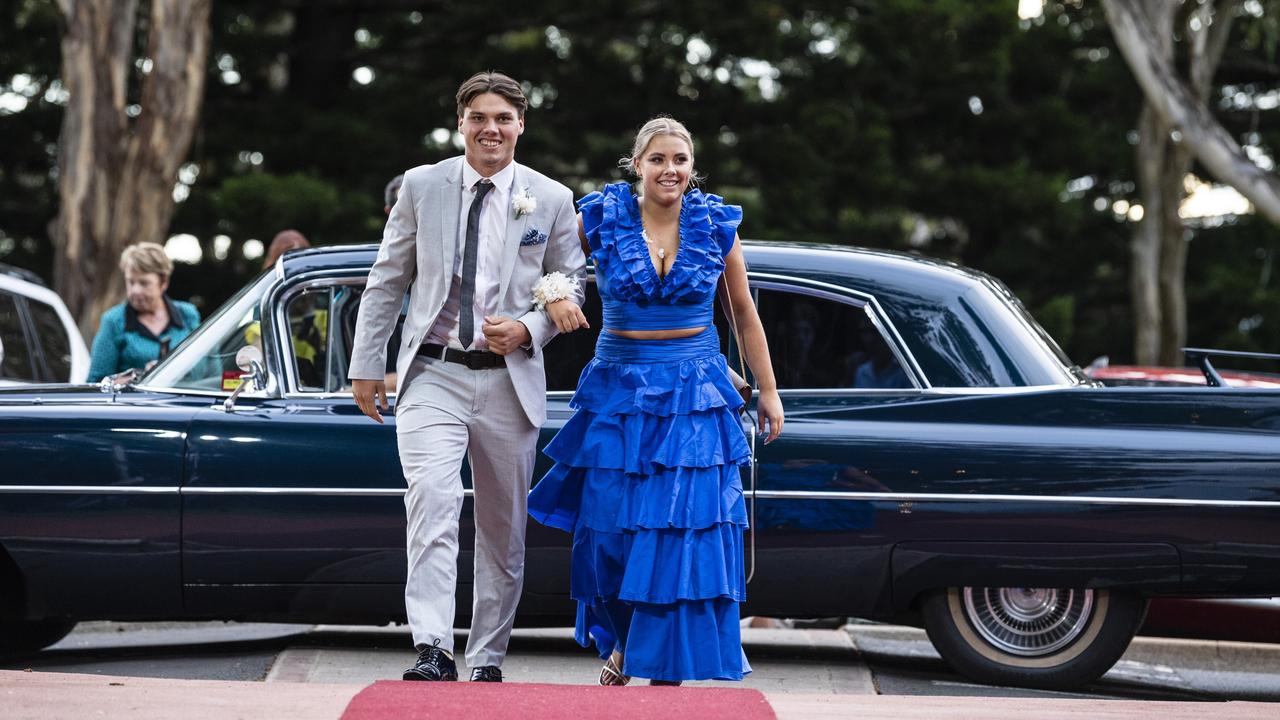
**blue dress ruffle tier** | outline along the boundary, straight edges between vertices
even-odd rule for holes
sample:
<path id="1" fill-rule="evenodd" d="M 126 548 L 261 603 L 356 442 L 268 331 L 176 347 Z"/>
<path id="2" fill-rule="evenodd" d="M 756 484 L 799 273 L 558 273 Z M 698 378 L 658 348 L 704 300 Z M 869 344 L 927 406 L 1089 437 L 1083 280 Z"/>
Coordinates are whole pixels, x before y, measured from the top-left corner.
<path id="1" fill-rule="evenodd" d="M 578 603 L 576 638 L 585 647 L 593 641 L 602 659 L 618 648 L 624 652 L 624 674 L 663 680 L 740 679 L 751 670 L 741 649 L 738 604 L 746 598 L 742 539 L 748 521 L 739 469 L 750 462 L 750 453 L 737 411 L 743 402 L 734 388 L 713 326 L 695 337 L 672 340 L 632 340 L 602 331 L 594 358 L 584 370 L 570 405 L 576 412 L 544 450 L 555 463 L 529 494 L 529 513 L 541 523 L 573 533 L 571 595 Z M 627 185 L 619 182 L 580 201 L 603 302 L 686 306 L 692 316 L 710 303 L 741 217 L 741 210 L 696 191 L 686 194 L 681 215 L 681 247 L 668 277 L 658 277 L 639 233 L 639 211 Z"/>

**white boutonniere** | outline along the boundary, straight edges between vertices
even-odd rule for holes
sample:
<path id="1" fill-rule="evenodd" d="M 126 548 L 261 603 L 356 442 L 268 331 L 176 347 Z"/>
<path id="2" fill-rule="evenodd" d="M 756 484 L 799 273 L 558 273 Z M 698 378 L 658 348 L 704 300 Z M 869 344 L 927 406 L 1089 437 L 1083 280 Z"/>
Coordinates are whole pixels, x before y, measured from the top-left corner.
<path id="1" fill-rule="evenodd" d="M 529 191 L 528 187 L 524 187 L 512 198 L 512 208 L 514 212 L 514 217 L 518 219 L 523 216 L 534 212 L 537 207 L 537 200 Z"/>
<path id="2" fill-rule="evenodd" d="M 579 288 L 579 283 L 577 277 L 570 277 L 557 270 L 542 276 L 535 284 L 532 291 L 534 304 L 537 310 L 544 310 L 545 306 L 559 300 L 570 299 Z"/>

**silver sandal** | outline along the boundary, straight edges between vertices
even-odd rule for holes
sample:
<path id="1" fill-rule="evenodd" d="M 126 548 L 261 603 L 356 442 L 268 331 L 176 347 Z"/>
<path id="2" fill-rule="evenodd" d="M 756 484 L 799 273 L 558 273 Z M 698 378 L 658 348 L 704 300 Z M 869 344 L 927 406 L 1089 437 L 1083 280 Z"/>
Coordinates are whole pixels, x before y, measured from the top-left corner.
<path id="1" fill-rule="evenodd" d="M 621 670 L 622 666 L 623 656 L 615 650 L 606 661 L 600 673 L 598 682 L 602 686 L 625 686 L 630 682 L 631 677 L 623 674 Z"/>

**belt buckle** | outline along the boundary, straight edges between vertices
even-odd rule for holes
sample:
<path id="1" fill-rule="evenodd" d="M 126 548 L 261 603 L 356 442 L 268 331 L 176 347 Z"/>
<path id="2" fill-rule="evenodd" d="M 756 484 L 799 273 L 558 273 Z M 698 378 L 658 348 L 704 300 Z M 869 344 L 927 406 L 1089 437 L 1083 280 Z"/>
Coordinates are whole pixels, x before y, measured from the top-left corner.
<path id="1" fill-rule="evenodd" d="M 485 351 L 477 350 L 467 350 L 464 355 L 465 359 L 464 363 L 468 368 L 473 370 L 484 369 L 487 367 L 486 362 Z"/>

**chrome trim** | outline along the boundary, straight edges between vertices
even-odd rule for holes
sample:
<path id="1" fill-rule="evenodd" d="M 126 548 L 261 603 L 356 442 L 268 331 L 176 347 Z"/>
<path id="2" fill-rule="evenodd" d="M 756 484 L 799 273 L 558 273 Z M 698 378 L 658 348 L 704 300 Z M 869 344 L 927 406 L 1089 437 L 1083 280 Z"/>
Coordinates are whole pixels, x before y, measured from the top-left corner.
<path id="1" fill-rule="evenodd" d="M 284 399 L 298 400 L 302 399 L 319 400 L 353 400 L 353 393 L 350 391 L 346 391 L 315 393 L 302 391 L 298 392 L 289 392 L 283 395 Z M 387 397 L 389 401 L 397 397 L 397 392 L 392 391 L 387 393 Z"/>
<path id="2" fill-rule="evenodd" d="M 50 486 L 24 485 L 0 485 L 0 494 L 36 493 L 45 494 L 173 494 L 179 494 L 181 490 L 178 486 L 88 486 L 82 485 Z"/>
<path id="3" fill-rule="evenodd" d="M 794 388 L 778 389 L 780 396 L 833 397 L 865 397 L 869 395 L 904 395 L 930 397 L 935 396 L 1000 395 L 1012 395 L 1051 391 L 1058 391 L 1078 386 L 1048 385 L 1030 386 L 978 387 L 951 387 L 905 388 L 888 389 L 884 388 L 824 388 L 810 389 Z"/>
<path id="4" fill-rule="evenodd" d="M 946 395 L 1006 395 L 1023 394 L 1035 392 L 1062 391 L 1082 387 L 1078 385 L 1063 385 L 1052 384 L 1048 385 L 1008 386 L 982 387 L 938 387 L 929 389 L 929 394 Z"/>
<path id="5" fill-rule="evenodd" d="M 1167 498 L 956 493 L 917 493 L 765 490 L 755 489 L 753 493 L 757 499 L 904 502 L 920 503 L 975 502 L 1020 502 L 1035 503 L 1186 507 L 1221 507 L 1280 508 L 1280 501 L 1187 499 Z M 176 493 L 186 495 L 281 495 L 394 497 L 403 496 L 406 490 L 402 488 L 253 487 L 249 486 L 203 487 L 154 486 L 149 487 L 111 486 L 66 486 L 0 485 L 0 493 L 103 494 L 153 494 Z M 464 496 L 473 496 L 473 489 L 463 488 Z"/>
<path id="6" fill-rule="evenodd" d="M 183 487 L 180 492 L 184 495 L 294 495 L 360 497 L 402 497 L 407 491 L 403 488 L 334 488 L 312 487 L 285 487 L 277 488 L 240 486 L 242 487 Z M 463 488 L 464 497 L 472 497 L 474 493 L 472 488 Z"/>
<path id="7" fill-rule="evenodd" d="M 149 392 L 189 396 L 195 396 L 218 397 L 224 398 L 228 397 L 231 393 L 230 391 L 219 391 L 185 388 L 147 386 L 137 385 L 136 389 Z M 242 399 L 267 399 L 260 395 L 254 396 L 244 395 Z"/>
<path id="8" fill-rule="evenodd" d="M 756 496 L 761 499 L 863 501 L 901 502 L 1028 502 L 1035 503 L 1128 505 L 1143 506 L 1204 507 L 1241 507 L 1280 508 L 1280 501 L 1226 500 L 1116 497 L 1096 496 L 1024 495 L 961 493 L 903 493 L 879 492 L 802 491 L 756 490 Z"/>

